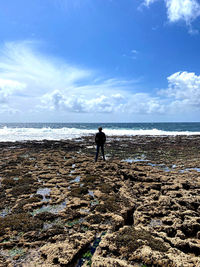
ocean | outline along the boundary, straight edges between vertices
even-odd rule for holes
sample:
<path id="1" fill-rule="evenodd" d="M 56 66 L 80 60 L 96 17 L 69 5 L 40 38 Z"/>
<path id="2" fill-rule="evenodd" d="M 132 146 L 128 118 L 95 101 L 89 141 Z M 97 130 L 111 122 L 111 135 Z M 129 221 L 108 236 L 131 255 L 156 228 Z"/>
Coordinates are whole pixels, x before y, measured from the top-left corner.
<path id="1" fill-rule="evenodd" d="M 103 130 L 107 136 L 112 136 L 114 135 L 119 136 L 128 135 L 126 136 L 143 135 L 161 136 L 166 135 L 200 135 L 200 125 L 199 121 L 194 123 L 97 123 L 32 123 L 0 123 L 0 142 L 9 141 L 16 141 L 39 140 L 63 140 L 77 138 L 88 135 L 92 135 L 96 133 L 99 126 L 103 126 Z"/>

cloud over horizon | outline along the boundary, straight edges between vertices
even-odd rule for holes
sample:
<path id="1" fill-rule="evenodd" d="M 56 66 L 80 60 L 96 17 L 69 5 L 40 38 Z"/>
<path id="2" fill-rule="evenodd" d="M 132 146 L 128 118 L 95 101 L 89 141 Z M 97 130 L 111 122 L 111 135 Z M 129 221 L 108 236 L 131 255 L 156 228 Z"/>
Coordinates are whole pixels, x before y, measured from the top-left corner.
<path id="1" fill-rule="evenodd" d="M 160 92 L 162 94 L 174 100 L 171 102 L 171 106 L 174 109 L 180 110 L 181 111 L 194 109 L 192 110 L 200 110 L 200 74 L 199 76 L 194 73 L 190 73 L 185 71 L 183 72 L 177 72 L 168 77 L 168 84 L 169 84 L 168 88 Z"/>
<path id="2" fill-rule="evenodd" d="M 176 106 L 183 112 L 189 109 L 199 109 L 200 100 L 200 77 L 194 73 L 184 72 L 178 72 L 167 77 L 168 83 L 168 88 L 159 91 L 154 95 L 143 92 L 137 88 L 137 84 L 132 80 L 128 80 L 116 78 L 104 79 L 99 77 L 96 71 L 70 65 L 62 60 L 39 53 L 37 46 L 34 42 L 16 42 L 8 43 L 0 50 L 0 113 L 13 112 L 43 113 L 51 111 L 86 114 L 106 113 L 121 114 L 161 114 L 177 112 Z"/>

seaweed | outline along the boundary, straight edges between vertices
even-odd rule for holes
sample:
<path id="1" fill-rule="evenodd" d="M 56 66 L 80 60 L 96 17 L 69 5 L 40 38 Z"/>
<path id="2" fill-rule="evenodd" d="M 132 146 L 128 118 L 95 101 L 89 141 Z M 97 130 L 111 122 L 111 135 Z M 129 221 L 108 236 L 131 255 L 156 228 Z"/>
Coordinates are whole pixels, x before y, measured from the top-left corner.
<path id="1" fill-rule="evenodd" d="M 18 183 L 15 179 L 14 181 L 14 178 L 8 177 L 10 178 L 7 177 L 3 179 L 2 182 L 2 186 L 6 189 L 10 188 L 14 186 Z"/>
<path id="2" fill-rule="evenodd" d="M 97 206 L 96 210 L 100 212 L 104 212 L 108 211 L 111 212 L 115 212 L 119 210 L 120 208 L 120 203 L 119 203 L 117 198 L 115 197 L 117 196 L 106 196 L 108 195 L 102 197 L 102 198 L 104 202 L 104 203 Z"/>
<path id="3" fill-rule="evenodd" d="M 71 193 L 71 195 L 75 197 L 79 197 L 83 195 L 85 195 L 89 192 L 88 191 L 87 187 L 83 186 L 84 187 L 78 187 L 72 188 Z"/>
<path id="4" fill-rule="evenodd" d="M 16 197 L 23 194 L 30 194 L 28 193 L 32 192 L 32 188 L 31 185 L 25 184 L 26 185 L 21 185 L 13 187 L 11 191 L 11 194 L 15 197 Z"/>
<path id="5" fill-rule="evenodd" d="M 31 204 L 36 202 L 40 202 L 41 200 L 40 195 L 36 195 L 32 197 L 27 199 L 20 200 L 17 204 L 17 205 L 14 210 L 15 213 L 21 213 L 23 209 L 23 207 L 27 204 Z"/>
<path id="6" fill-rule="evenodd" d="M 40 220 L 36 218 L 34 218 L 28 214 L 26 213 L 21 213 L 19 214 L 14 214 L 5 216 L 7 217 L 1 218 L 0 219 L 0 234 L 2 235 L 6 233 L 6 228 L 8 228 L 12 230 L 12 231 L 16 230 L 18 231 L 25 232 L 37 229 L 41 229 L 43 226 L 43 221 Z"/>
<path id="7" fill-rule="evenodd" d="M 126 251 L 127 255 L 131 254 L 131 253 L 139 248 L 142 244 L 141 245 L 141 240 L 148 242 L 148 245 L 154 250 L 156 250 L 162 252 L 167 252 L 168 250 L 163 241 L 157 240 L 153 237 L 151 233 L 143 229 L 136 230 L 135 228 L 130 226 L 123 229 L 117 235 L 116 240 L 116 244 L 119 249 L 123 247 L 126 247 Z"/>
<path id="8" fill-rule="evenodd" d="M 10 251 L 9 249 L 9 256 L 12 258 L 16 258 L 17 256 L 17 258 L 25 256 L 26 252 L 23 248 L 14 247 L 14 249 L 13 247 Z"/>
<path id="9" fill-rule="evenodd" d="M 77 265 L 76 266 L 76 267 L 80 267 L 83 266 L 84 263 L 87 263 L 87 266 L 91 266 L 92 264 L 92 257 L 94 254 L 96 250 L 96 249 L 99 245 L 99 244 L 101 241 L 102 235 L 103 237 L 106 233 L 107 232 L 103 232 L 100 237 L 96 237 L 94 241 L 85 252 L 82 256 L 80 260 L 79 260 Z"/>
<path id="10" fill-rule="evenodd" d="M 102 192 L 107 194 L 113 191 L 112 187 L 108 184 L 102 183 L 104 184 L 101 184 L 100 188 L 101 192 Z"/>

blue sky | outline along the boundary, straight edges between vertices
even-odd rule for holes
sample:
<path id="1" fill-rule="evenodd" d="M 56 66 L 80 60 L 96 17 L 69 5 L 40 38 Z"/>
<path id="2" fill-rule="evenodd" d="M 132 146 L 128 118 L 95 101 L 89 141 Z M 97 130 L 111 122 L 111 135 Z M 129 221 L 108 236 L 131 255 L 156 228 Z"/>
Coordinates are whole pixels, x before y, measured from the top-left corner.
<path id="1" fill-rule="evenodd" d="M 27 1 L 23 0 L 9 0 L 0 2 L 0 122 L 144 122 L 167 121 L 199 121 L 200 101 L 200 0 L 194 0 L 44 0 Z"/>

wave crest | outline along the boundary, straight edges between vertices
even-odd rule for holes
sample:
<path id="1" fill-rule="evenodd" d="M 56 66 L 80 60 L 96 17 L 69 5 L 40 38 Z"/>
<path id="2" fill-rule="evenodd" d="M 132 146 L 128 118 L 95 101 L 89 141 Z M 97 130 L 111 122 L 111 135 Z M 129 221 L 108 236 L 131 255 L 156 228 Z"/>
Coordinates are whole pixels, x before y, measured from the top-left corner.
<path id="1" fill-rule="evenodd" d="M 5 126 L 2 128 L 0 128 L 0 141 L 19 141 L 38 140 L 38 141 L 46 139 L 47 140 L 64 140 L 78 138 L 82 136 L 93 135 L 97 132 L 93 129 L 87 129 L 69 128 L 65 127 L 61 128 L 56 128 L 58 129 L 48 127 L 38 128 L 10 128 Z M 104 128 L 104 132 L 105 132 L 107 136 L 124 136 L 147 135 L 154 136 L 175 135 L 200 135 L 200 132 L 180 131 L 165 131 L 157 129 L 144 129 L 146 130 L 140 129 L 136 130 L 132 129 L 114 129 Z"/>

